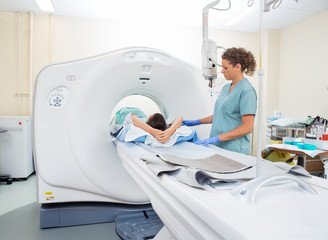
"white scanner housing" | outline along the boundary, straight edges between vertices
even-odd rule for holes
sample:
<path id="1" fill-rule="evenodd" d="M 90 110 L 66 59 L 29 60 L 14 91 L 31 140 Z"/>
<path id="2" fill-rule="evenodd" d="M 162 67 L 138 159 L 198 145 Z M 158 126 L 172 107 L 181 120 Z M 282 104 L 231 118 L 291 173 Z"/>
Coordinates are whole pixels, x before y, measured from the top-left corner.
<path id="1" fill-rule="evenodd" d="M 125 170 L 117 154 L 115 145 L 109 132 L 110 117 L 114 108 L 119 101 L 127 96 L 134 95 L 144 95 L 155 101 L 165 116 L 173 117 L 180 115 L 187 119 L 196 119 L 211 113 L 208 104 L 206 86 L 202 86 L 201 73 L 196 71 L 183 61 L 158 50 L 147 48 L 138 47 L 118 50 L 102 55 L 90 58 L 47 66 L 39 74 L 36 80 L 34 107 L 34 147 L 35 161 L 38 183 L 38 201 L 42 203 L 95 201 L 134 204 L 148 203 L 149 199 Z M 200 137 L 207 137 L 202 132 L 198 131 Z"/>

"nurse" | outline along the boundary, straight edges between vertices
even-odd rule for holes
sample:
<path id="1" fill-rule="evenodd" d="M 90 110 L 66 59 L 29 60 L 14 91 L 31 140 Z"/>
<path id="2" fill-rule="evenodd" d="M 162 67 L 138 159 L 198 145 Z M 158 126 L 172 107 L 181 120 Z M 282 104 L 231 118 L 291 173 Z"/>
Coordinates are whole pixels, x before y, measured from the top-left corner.
<path id="1" fill-rule="evenodd" d="M 203 145 L 213 144 L 221 148 L 228 150 L 250 155 L 250 133 L 252 133 L 257 106 L 257 96 L 256 92 L 248 79 L 244 77 L 244 74 L 251 76 L 254 74 L 256 67 L 256 62 L 252 53 L 243 48 L 228 48 L 222 55 L 222 73 L 226 80 L 231 80 L 232 82 L 225 85 L 215 103 L 214 111 L 213 115 L 196 120 L 184 120 L 183 125 L 192 126 L 202 124 L 208 124 L 212 123 L 210 138 L 209 138 L 195 142 L 196 144 Z"/>

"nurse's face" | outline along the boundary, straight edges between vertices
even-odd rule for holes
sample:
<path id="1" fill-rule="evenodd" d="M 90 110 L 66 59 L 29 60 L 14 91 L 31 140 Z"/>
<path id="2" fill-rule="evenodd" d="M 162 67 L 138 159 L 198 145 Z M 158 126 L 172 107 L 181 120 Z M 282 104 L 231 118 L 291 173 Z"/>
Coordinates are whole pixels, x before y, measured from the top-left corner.
<path id="1" fill-rule="evenodd" d="M 240 71 L 238 64 L 234 67 L 228 60 L 222 59 L 222 64 L 221 62 L 222 68 L 221 73 L 223 74 L 226 80 L 234 80 L 237 75 Z"/>

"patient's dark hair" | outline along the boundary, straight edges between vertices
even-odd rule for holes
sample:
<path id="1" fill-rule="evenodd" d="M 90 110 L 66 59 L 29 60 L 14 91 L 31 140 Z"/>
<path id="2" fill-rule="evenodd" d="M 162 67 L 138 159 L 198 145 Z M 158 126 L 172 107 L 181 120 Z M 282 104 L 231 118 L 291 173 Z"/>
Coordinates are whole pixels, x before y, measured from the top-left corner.
<path id="1" fill-rule="evenodd" d="M 158 113 L 156 113 L 152 115 L 148 120 L 148 125 L 149 125 L 154 128 L 157 129 L 164 131 L 168 128 L 167 127 L 165 119 L 162 114 Z"/>

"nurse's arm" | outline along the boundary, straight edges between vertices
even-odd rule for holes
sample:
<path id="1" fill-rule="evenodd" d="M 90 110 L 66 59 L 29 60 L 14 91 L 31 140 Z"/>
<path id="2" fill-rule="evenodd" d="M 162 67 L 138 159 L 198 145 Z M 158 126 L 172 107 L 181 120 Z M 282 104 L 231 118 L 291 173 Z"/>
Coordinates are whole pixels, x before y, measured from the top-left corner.
<path id="1" fill-rule="evenodd" d="M 225 141 L 233 139 L 252 133 L 253 129 L 254 122 L 255 116 L 253 115 L 246 115 L 242 116 L 242 125 L 241 125 L 238 127 L 229 132 L 224 133 L 219 135 L 220 141 Z"/>
<path id="2" fill-rule="evenodd" d="M 200 123 L 203 124 L 208 124 L 212 123 L 213 119 L 213 115 L 210 115 L 210 116 L 200 119 Z"/>

